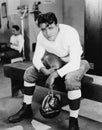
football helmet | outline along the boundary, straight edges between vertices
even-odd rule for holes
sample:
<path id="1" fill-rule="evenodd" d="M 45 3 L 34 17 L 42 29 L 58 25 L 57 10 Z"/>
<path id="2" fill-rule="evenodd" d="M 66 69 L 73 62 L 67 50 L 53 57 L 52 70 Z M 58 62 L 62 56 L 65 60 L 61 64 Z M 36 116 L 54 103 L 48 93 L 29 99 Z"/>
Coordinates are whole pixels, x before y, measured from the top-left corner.
<path id="1" fill-rule="evenodd" d="M 48 96 L 47 94 L 42 103 L 41 109 L 40 107 L 40 112 L 43 117 L 48 118 L 54 118 L 55 117 L 60 113 L 61 109 L 61 96 L 58 94 L 54 94 L 52 90 L 51 89 L 49 93 L 48 94 Z"/>
<path id="2" fill-rule="evenodd" d="M 47 67 L 45 68 L 51 68 L 56 67 L 56 69 L 58 69 L 62 67 L 64 63 L 60 58 L 60 57 L 57 56 L 48 52 L 46 52 L 42 60 L 43 64 Z"/>

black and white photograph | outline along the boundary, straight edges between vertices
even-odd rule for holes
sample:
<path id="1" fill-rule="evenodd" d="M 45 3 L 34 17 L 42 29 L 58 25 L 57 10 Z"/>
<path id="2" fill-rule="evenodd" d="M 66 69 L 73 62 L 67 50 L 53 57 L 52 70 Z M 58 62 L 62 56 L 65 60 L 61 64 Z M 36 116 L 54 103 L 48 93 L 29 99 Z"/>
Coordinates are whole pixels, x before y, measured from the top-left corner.
<path id="1" fill-rule="evenodd" d="M 102 60 L 101 62 L 102 54 L 102 0 L 0 0 L 0 130 L 102 130 Z"/>

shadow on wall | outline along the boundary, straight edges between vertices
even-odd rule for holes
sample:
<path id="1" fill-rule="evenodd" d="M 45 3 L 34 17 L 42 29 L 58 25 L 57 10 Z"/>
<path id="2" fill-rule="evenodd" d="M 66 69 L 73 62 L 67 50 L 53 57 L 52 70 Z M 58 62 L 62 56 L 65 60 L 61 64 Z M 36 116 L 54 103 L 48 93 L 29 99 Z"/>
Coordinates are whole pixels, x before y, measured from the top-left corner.
<path id="1" fill-rule="evenodd" d="M 11 30 L 8 29 L 3 32 L 0 31 L 0 43 L 8 43 L 11 35 L 11 33 L 12 35 Z"/>
<path id="2" fill-rule="evenodd" d="M 26 31 L 24 31 L 24 37 L 25 41 L 24 46 L 25 54 L 25 58 L 28 62 L 30 59 L 30 49 L 29 45 L 30 41 L 28 36 L 27 35 Z"/>

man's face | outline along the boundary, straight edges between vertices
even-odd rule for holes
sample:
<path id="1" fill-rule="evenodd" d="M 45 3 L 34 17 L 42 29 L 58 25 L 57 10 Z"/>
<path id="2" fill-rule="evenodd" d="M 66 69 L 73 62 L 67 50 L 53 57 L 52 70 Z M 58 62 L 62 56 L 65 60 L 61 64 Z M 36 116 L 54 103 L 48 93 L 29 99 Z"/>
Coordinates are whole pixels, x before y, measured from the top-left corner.
<path id="1" fill-rule="evenodd" d="M 58 25 L 57 25 L 53 23 L 47 26 L 47 24 L 46 23 L 42 23 L 40 26 L 40 28 L 44 36 L 44 37 L 50 41 L 54 41 L 55 40 L 58 33 Z"/>
<path id="2" fill-rule="evenodd" d="M 12 28 L 12 34 L 14 35 L 18 35 L 19 34 L 19 30 L 18 32 L 15 28 Z"/>

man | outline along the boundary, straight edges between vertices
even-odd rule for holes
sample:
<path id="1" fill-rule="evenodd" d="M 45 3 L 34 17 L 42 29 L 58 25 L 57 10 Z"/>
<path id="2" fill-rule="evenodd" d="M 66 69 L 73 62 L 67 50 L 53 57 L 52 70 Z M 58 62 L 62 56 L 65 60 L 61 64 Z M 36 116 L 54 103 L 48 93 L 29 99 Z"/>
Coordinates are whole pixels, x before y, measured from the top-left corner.
<path id="1" fill-rule="evenodd" d="M 69 126 L 68 130 L 79 130 L 78 119 L 78 115 L 80 106 L 81 90 L 80 91 L 81 85 L 81 80 L 84 74 L 88 71 L 89 67 L 88 62 L 84 60 L 82 62 L 81 60 L 81 56 L 83 52 L 79 38 L 78 32 L 72 27 L 67 25 L 57 23 L 57 19 L 54 13 L 50 12 L 49 13 L 43 14 L 40 15 L 37 22 L 38 26 L 41 30 L 39 34 L 38 34 L 36 47 L 35 52 L 33 58 L 33 66 L 30 67 L 26 69 L 24 76 L 24 96 L 23 107 L 14 115 L 10 117 L 9 116 L 9 121 L 12 122 L 16 122 L 20 121 L 25 118 L 32 115 L 31 105 L 32 101 L 33 91 L 34 91 L 36 82 L 38 81 L 40 76 L 44 75 L 48 77 L 45 84 L 51 86 L 54 82 L 57 77 L 60 77 L 65 79 L 65 84 L 67 92 L 68 90 L 68 95 L 70 110 Z M 47 52 L 55 55 L 59 57 L 64 64 L 61 68 L 53 68 L 55 67 L 48 68 L 43 64 L 43 60 L 42 60 L 45 54 L 45 52 Z"/>
<path id="2" fill-rule="evenodd" d="M 4 48 L 4 53 L 3 51 L 0 55 L 0 57 L 6 61 L 10 62 L 12 60 L 10 59 L 16 58 L 22 56 L 23 56 L 23 51 L 24 43 L 24 39 L 20 31 L 20 29 L 18 25 L 13 25 L 12 28 L 12 34 L 10 38 L 10 42 L 8 43 L 6 48 Z"/>

